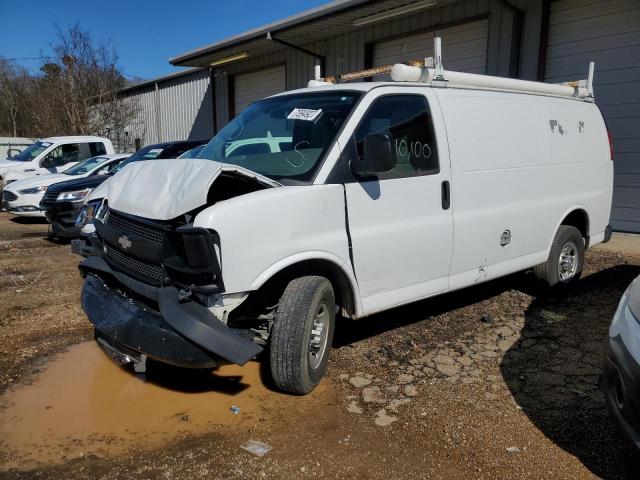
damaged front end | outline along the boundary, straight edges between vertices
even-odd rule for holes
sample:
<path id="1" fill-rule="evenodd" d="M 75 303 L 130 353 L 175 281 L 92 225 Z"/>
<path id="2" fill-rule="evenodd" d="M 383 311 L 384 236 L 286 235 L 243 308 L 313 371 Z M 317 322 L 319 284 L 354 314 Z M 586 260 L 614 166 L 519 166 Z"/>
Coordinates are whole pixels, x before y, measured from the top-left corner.
<path id="1" fill-rule="evenodd" d="M 210 368 L 221 363 L 244 364 L 262 351 L 261 338 L 253 330 L 228 326 L 228 313 L 247 297 L 242 293 L 226 293 L 220 262 L 220 239 L 214 230 L 193 227 L 193 219 L 199 210 L 221 200 L 230 189 L 228 182 L 239 182 L 238 172 L 225 172 L 220 168 L 215 172 L 216 186 L 211 188 L 212 181 L 208 181 L 206 191 L 199 202 L 196 195 L 199 185 L 192 185 L 189 201 L 181 208 L 174 203 L 168 215 L 176 215 L 170 220 L 145 218 L 127 213 L 115 207 L 127 205 L 132 196 L 112 190 L 103 202 L 101 215 L 94 216 L 95 235 L 92 241 L 94 255 L 88 257 L 78 266 L 85 279 L 81 300 L 84 311 L 95 328 L 97 341 L 118 363 L 131 362 L 143 370 L 146 357 L 178 366 L 193 368 Z M 244 177 L 243 181 L 248 182 L 246 192 L 269 187 Z M 158 201 L 149 208 L 158 212 Z M 192 208 L 195 203 L 200 203 L 200 207 Z M 138 210 L 146 211 L 142 204 Z"/>

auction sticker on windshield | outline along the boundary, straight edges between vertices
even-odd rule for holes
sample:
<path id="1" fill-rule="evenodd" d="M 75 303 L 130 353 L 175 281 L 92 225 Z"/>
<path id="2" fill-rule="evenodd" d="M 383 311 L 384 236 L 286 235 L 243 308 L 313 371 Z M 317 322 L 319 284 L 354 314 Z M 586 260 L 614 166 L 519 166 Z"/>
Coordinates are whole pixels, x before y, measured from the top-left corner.
<path id="1" fill-rule="evenodd" d="M 319 116 L 322 112 L 322 109 L 311 109 L 295 108 L 287 117 L 287 119 L 294 120 L 315 121 Z"/>

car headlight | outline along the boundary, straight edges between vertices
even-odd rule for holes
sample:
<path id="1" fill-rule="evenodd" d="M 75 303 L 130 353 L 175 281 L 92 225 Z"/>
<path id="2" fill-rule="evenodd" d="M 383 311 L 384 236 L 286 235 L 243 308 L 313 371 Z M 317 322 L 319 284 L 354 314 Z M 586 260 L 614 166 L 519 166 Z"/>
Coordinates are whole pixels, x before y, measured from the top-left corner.
<path id="1" fill-rule="evenodd" d="M 18 179 L 10 179 L 5 181 L 5 185 L 7 185 L 11 183 L 16 181 Z"/>
<path id="2" fill-rule="evenodd" d="M 31 194 L 36 194 L 47 190 L 47 186 L 38 186 L 40 187 L 36 187 L 18 190 L 17 192 L 24 195 Z"/>
<path id="3" fill-rule="evenodd" d="M 66 201 L 75 202 L 79 201 L 84 200 L 87 196 L 92 190 L 91 188 L 85 188 L 87 189 L 79 190 L 75 191 L 63 192 L 59 194 L 56 200 L 60 202 Z"/>

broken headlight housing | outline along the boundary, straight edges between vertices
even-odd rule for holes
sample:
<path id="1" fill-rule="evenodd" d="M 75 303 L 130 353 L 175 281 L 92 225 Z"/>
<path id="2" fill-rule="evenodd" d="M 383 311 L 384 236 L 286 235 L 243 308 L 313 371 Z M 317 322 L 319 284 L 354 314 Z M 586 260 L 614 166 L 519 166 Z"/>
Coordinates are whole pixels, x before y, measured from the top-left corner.
<path id="1" fill-rule="evenodd" d="M 102 199 L 89 202 L 83 206 L 75 222 L 75 226 L 81 228 L 95 220 L 99 221 L 104 223 L 108 213 L 108 206 L 106 201 Z"/>

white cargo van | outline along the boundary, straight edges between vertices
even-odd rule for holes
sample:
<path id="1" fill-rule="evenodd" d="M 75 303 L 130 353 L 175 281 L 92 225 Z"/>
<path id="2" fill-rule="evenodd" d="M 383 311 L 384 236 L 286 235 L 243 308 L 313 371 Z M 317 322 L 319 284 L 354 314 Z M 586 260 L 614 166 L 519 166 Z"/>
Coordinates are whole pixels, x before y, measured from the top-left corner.
<path id="1" fill-rule="evenodd" d="M 93 192 L 87 208 L 96 230 L 94 254 L 80 264 L 85 277 L 82 306 L 96 329 L 97 339 L 114 357 L 142 368 L 147 357 L 187 367 L 211 367 L 222 361 L 244 364 L 268 346 L 268 359 L 276 386 L 288 392 L 309 393 L 325 372 L 337 314 L 357 319 L 391 308 L 531 268 L 549 285 L 571 283 L 581 275 L 585 249 L 608 239 L 612 192 L 613 166 L 606 126 L 587 85 L 560 86 L 396 65 L 390 81 L 317 86 L 281 94 L 254 103 L 213 138 L 195 160 L 141 162 L 123 170 Z M 235 143 L 278 137 L 281 150 L 233 155 Z"/>
<path id="2" fill-rule="evenodd" d="M 16 155 L 7 159 L 0 161 L 0 189 L 12 181 L 36 175 L 42 175 L 54 173 L 59 173 L 84 160 L 94 156 L 113 154 L 115 152 L 111 141 L 105 138 L 92 136 L 65 136 L 63 137 L 52 137 L 39 140 Z"/>

